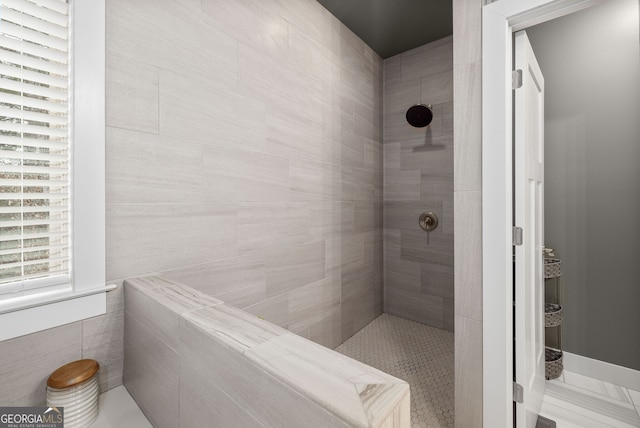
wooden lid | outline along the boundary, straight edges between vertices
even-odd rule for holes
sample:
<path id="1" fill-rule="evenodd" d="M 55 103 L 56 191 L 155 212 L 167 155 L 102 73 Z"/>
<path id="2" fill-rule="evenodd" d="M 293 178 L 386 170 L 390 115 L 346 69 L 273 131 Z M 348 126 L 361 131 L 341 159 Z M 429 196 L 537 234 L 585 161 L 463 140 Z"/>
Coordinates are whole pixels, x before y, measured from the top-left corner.
<path id="1" fill-rule="evenodd" d="M 98 372 L 100 366 L 98 362 L 92 359 L 82 359 L 67 364 L 59 368 L 52 373 L 47 381 L 47 385 L 52 388 L 61 389 L 71 388 L 88 380 Z"/>

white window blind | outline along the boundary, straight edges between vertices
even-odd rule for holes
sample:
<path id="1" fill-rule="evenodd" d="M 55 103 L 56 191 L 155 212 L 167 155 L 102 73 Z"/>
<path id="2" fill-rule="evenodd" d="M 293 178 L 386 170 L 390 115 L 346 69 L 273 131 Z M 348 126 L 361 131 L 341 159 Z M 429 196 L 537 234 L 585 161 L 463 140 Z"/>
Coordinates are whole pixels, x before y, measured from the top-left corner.
<path id="1" fill-rule="evenodd" d="M 70 165 L 69 110 L 69 22 L 67 1 L 55 0 L 0 0 L 0 300 L 70 283 Z"/>

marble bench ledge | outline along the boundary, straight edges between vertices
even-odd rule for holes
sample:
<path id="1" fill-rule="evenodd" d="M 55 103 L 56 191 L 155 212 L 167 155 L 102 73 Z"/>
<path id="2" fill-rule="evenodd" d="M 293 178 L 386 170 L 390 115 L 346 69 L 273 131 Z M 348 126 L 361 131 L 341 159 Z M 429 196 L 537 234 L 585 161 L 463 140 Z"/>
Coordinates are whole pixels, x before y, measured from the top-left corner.
<path id="1" fill-rule="evenodd" d="M 359 427 L 408 427 L 410 422 L 409 401 L 409 385 L 404 381 L 303 338 L 273 324 L 197 291 L 190 287 L 159 277 L 147 277 L 126 280 L 126 286 L 134 288 L 178 315 L 186 323 L 245 359 L 253 365 L 338 417 L 350 426 Z"/>

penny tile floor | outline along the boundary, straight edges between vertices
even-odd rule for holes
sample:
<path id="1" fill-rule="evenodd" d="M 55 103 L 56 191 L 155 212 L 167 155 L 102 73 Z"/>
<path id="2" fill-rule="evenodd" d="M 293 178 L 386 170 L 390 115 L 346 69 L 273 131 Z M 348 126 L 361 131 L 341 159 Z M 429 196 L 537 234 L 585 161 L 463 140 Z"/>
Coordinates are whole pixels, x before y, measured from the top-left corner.
<path id="1" fill-rule="evenodd" d="M 402 379 L 410 383 L 411 393 L 411 428 L 421 428 L 454 427 L 454 337 L 453 333 L 424 325 L 386 314 L 382 314 L 352 337 L 336 348 L 336 351 Z"/>

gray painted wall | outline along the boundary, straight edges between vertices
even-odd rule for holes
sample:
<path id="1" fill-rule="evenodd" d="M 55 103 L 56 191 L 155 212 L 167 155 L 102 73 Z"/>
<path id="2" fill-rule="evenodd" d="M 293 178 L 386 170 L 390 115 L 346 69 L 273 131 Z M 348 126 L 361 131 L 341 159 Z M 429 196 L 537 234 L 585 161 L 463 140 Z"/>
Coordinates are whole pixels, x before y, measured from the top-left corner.
<path id="1" fill-rule="evenodd" d="M 454 325 L 453 302 L 454 293 L 453 262 L 453 48 L 452 36 L 442 39 L 384 60 L 384 193 L 384 312 L 453 332 Z M 431 104 L 433 108 L 433 121 L 427 128 L 415 128 L 408 124 L 405 117 L 407 109 L 418 103 Z M 418 218 L 423 211 L 431 211 L 439 217 L 439 226 L 428 235 L 418 226 Z"/>
<path id="2" fill-rule="evenodd" d="M 637 0 L 611 0 L 600 6 L 536 26 L 527 30 L 545 79 L 545 244 L 555 249 L 564 263 L 564 275 L 561 279 L 564 295 L 563 348 L 569 352 L 635 369 L 640 369 L 640 207 L 640 56 L 638 6 Z"/>
<path id="3" fill-rule="evenodd" d="M 107 0 L 107 153 L 107 278 L 113 283 L 132 276 L 160 273 L 192 286 L 331 348 L 345 340 L 382 312 L 382 150 L 381 139 L 382 59 L 314 0 L 262 0 L 214 2 L 195 0 L 130 1 Z M 78 358 L 95 358 L 102 363 L 101 386 L 104 391 L 122 383 L 123 349 L 123 310 L 121 289 L 108 294 L 108 314 L 0 343 L 0 404 L 5 405 L 44 404 L 46 378 L 56 367 Z"/>

